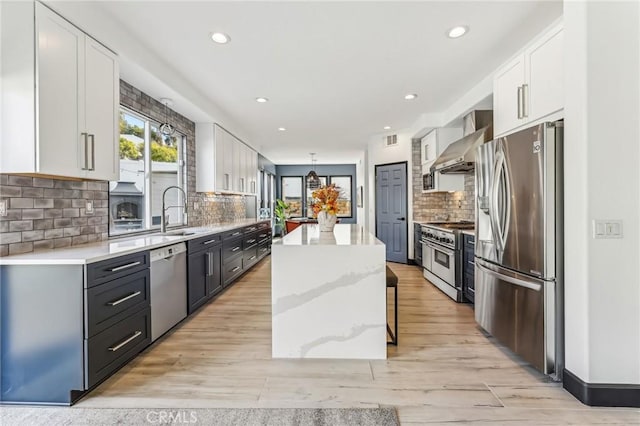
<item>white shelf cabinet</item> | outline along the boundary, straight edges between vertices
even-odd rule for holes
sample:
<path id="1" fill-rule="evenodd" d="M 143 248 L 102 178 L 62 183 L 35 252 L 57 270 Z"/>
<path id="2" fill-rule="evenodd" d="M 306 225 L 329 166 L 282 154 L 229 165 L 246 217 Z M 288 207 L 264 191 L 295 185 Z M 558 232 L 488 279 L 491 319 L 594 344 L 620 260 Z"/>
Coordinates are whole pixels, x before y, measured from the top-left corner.
<path id="1" fill-rule="evenodd" d="M 452 143 L 463 137 L 462 128 L 436 128 L 421 139 L 421 157 L 423 161 L 422 168 L 422 174 L 428 173 L 431 167 L 439 155 Z M 448 191 L 460 191 L 464 190 L 464 174 L 443 174 L 436 172 L 434 176 L 434 189 L 430 190 L 423 190 L 422 193 L 428 193 Z"/>
<path id="2" fill-rule="evenodd" d="M 502 136 L 522 127 L 534 124 L 563 110 L 564 106 L 563 77 L 563 30 L 561 25 L 557 25 L 536 39 L 520 54 L 500 68 L 494 76 L 494 137 Z"/>
<path id="3" fill-rule="evenodd" d="M 119 180 L 118 160 L 119 151 L 118 136 L 119 68 L 116 55 L 57 14 L 38 2 L 2 2 L 0 6 L 2 10 L 2 94 L 1 167 L 4 173 L 23 173 L 103 180 Z"/>
<path id="4" fill-rule="evenodd" d="M 256 177 L 257 173 L 257 153 L 234 136 L 216 124 L 206 123 L 196 123 L 196 192 L 211 192 L 250 195 L 255 195 L 257 191 Z"/>

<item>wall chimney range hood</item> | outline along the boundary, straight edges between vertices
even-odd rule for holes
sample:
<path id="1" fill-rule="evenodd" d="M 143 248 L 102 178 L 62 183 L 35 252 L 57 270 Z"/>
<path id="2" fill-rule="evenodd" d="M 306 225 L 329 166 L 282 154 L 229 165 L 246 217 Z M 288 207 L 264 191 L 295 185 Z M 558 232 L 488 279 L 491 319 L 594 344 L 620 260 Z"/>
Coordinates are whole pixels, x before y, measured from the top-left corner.
<path id="1" fill-rule="evenodd" d="M 438 172 L 442 174 L 450 173 L 451 174 L 457 173 L 459 174 L 473 172 L 475 165 L 475 157 L 476 149 L 483 144 L 493 139 L 493 131 L 492 127 L 493 119 L 493 111 L 489 110 L 473 111 L 463 117 L 463 138 L 450 144 L 435 161 L 431 168 L 431 172 Z"/>

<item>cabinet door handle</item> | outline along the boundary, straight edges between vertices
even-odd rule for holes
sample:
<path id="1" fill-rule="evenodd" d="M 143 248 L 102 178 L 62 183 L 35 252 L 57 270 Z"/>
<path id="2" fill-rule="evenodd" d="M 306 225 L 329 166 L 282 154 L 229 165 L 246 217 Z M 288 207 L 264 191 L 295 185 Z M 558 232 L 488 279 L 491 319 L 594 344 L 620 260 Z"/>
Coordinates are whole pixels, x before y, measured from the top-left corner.
<path id="1" fill-rule="evenodd" d="M 137 262 L 133 262 L 128 264 L 113 268 L 109 269 L 110 272 L 115 272 L 133 267 L 141 264 L 141 262 L 139 261 Z"/>
<path id="2" fill-rule="evenodd" d="M 207 252 L 209 253 L 206 253 L 207 261 L 207 269 L 206 276 L 210 276 L 213 275 L 213 261 L 212 263 L 213 256 L 211 252 Z"/>
<path id="3" fill-rule="evenodd" d="M 123 341 L 115 346 L 109 347 L 108 350 L 110 351 L 115 352 L 132 341 L 138 337 L 143 333 L 140 331 L 135 331 L 133 335 Z"/>
<path id="4" fill-rule="evenodd" d="M 127 296 L 124 297 L 115 301 L 109 302 L 106 304 L 110 306 L 115 306 L 137 296 L 141 294 L 141 291 L 137 291 L 137 292 L 132 293 Z"/>
<path id="5" fill-rule="evenodd" d="M 224 174 L 225 180 L 224 189 L 227 190 L 229 190 L 229 187 L 230 175 L 227 173 Z"/>
<path id="6" fill-rule="evenodd" d="M 231 249 L 231 252 L 235 252 L 239 250 L 240 248 L 240 246 L 236 246 L 238 247 L 233 247 L 235 248 Z"/>
<path id="7" fill-rule="evenodd" d="M 93 134 L 89 134 L 88 137 L 90 139 L 91 143 L 91 166 L 92 167 L 87 170 L 94 171 L 95 169 L 95 135 Z"/>
<path id="8" fill-rule="evenodd" d="M 522 107 L 522 96 L 523 88 L 522 86 L 518 86 L 517 91 L 517 116 L 518 120 L 523 118 Z"/>
<path id="9" fill-rule="evenodd" d="M 240 178 L 240 192 L 245 192 L 245 180 L 244 178 Z"/>
<path id="10" fill-rule="evenodd" d="M 522 112 L 523 118 L 527 118 L 529 117 L 528 104 L 528 84 L 523 84 L 522 87 Z"/>
<path id="11" fill-rule="evenodd" d="M 84 148 L 84 165 L 81 170 L 88 170 L 88 161 L 89 163 L 88 156 L 88 134 L 86 133 L 81 133 L 82 138 L 83 136 Z"/>
<path id="12" fill-rule="evenodd" d="M 241 269 L 239 266 L 234 267 L 231 271 L 231 272 L 235 272 Z"/>
<path id="13" fill-rule="evenodd" d="M 203 245 L 206 245 L 214 243 L 218 240 L 215 239 L 211 239 L 213 240 L 210 240 L 203 242 Z"/>

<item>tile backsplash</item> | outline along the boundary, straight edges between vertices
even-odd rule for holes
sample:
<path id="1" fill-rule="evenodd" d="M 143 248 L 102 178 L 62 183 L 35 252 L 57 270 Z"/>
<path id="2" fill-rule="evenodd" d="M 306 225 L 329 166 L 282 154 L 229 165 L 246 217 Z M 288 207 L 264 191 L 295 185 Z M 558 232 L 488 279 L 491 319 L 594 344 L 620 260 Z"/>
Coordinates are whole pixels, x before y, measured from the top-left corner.
<path id="1" fill-rule="evenodd" d="M 0 198 L 7 201 L 7 216 L 0 216 L 0 256 L 30 252 L 39 249 L 52 249 L 102 240 L 108 238 L 108 182 L 60 180 L 54 179 L 0 174 Z M 86 204 L 90 199 L 93 203 L 94 213 L 87 213 Z"/>
<path id="2" fill-rule="evenodd" d="M 412 174 L 413 196 L 413 221 L 439 221 L 443 220 L 452 221 L 475 221 L 474 201 L 475 187 L 475 181 L 473 173 L 466 174 L 464 180 L 464 190 L 451 193 L 447 192 L 441 192 L 422 194 L 422 172 L 421 163 L 420 140 L 412 141 Z"/>

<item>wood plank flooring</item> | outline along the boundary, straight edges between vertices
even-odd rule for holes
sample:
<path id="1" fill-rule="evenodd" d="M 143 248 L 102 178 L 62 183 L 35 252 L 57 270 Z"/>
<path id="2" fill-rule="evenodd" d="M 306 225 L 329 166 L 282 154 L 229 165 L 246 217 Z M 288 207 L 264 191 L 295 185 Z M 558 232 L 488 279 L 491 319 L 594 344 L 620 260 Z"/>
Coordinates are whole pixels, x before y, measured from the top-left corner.
<path id="1" fill-rule="evenodd" d="M 387 361 L 345 360 L 271 360 L 271 330 L 270 259 L 267 258 L 246 274 L 230 289 L 157 342 L 80 402 L 77 407 L 199 408 L 204 407 L 363 407 L 396 406 L 402 424 L 444 424 L 454 422 L 473 424 L 493 424 L 504 422 L 519 424 L 640 424 L 640 409 L 593 409 L 583 405 L 560 387 L 509 354 L 482 334 L 475 323 L 470 305 L 456 304 L 424 279 L 416 266 L 389 264 L 399 278 L 399 347 L 389 346 Z"/>

